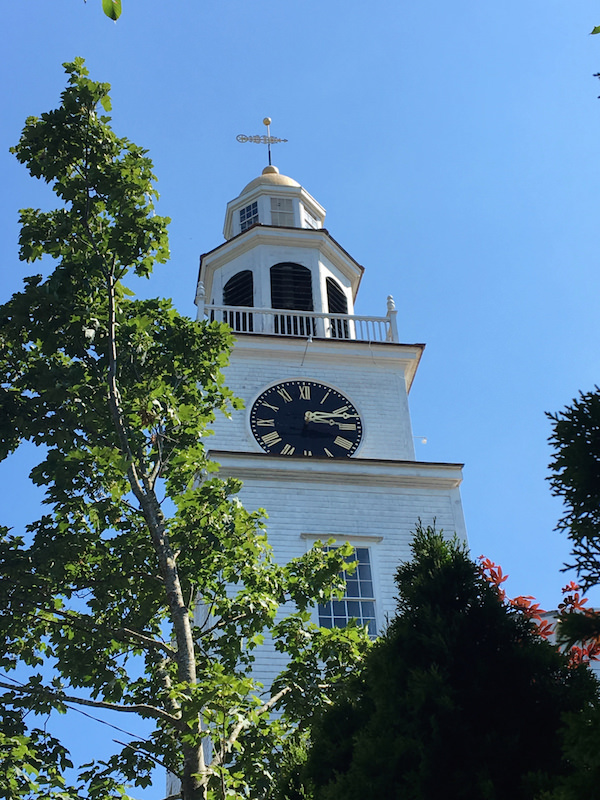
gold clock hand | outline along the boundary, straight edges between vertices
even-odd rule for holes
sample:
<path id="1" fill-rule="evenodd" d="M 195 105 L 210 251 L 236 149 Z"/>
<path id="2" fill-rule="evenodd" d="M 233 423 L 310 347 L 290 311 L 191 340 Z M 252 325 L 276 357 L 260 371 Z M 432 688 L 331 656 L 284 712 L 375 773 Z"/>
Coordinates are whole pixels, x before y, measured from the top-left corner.
<path id="1" fill-rule="evenodd" d="M 305 422 L 314 422 L 332 425 L 335 424 L 334 420 L 330 419 L 330 415 L 323 412 L 314 412 L 307 411 L 305 414 Z"/>
<path id="2" fill-rule="evenodd" d="M 336 412 L 308 411 L 304 413 L 306 421 L 324 421 L 336 418 L 344 419 L 354 419 L 358 418 L 358 414 L 351 414 L 347 412 Z"/>

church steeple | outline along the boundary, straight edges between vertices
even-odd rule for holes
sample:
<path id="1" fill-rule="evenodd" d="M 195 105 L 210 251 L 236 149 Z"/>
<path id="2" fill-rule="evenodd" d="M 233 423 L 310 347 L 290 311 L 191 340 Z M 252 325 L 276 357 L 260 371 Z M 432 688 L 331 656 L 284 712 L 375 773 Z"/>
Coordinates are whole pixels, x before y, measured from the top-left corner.
<path id="1" fill-rule="evenodd" d="M 363 268 L 334 240 L 323 226 L 326 210 L 297 181 L 280 173 L 276 166 L 267 166 L 258 177 L 249 182 L 237 197 L 227 204 L 224 228 L 225 243 L 202 256 L 200 271 L 199 313 L 204 302 L 217 318 L 226 321 L 239 333 L 259 332 L 283 335 L 305 335 L 342 338 L 356 338 L 354 326 L 334 315 L 352 315 Z M 267 313 L 278 310 L 300 312 L 293 315 Z"/>
<path id="2" fill-rule="evenodd" d="M 224 243 L 202 256 L 198 300 L 199 318 L 227 322 L 237 337 L 226 374 L 227 383 L 245 408 L 215 422 L 209 445 L 222 474 L 243 480 L 242 499 L 247 508 L 265 507 L 269 515 L 269 540 L 279 561 L 302 555 L 316 541 L 350 541 L 357 549 L 357 580 L 349 581 L 344 598 L 319 606 L 313 616 L 325 627 L 344 626 L 352 617 L 374 634 L 394 611 L 394 575 L 397 564 L 408 556 L 411 533 L 419 518 L 426 525 L 436 519 L 438 526 L 466 538 L 459 488 L 462 479 L 460 465 L 416 462 L 408 402 L 408 395 L 424 346 L 399 342 L 394 301 L 389 297 L 385 317 L 355 315 L 354 304 L 363 269 L 324 228 L 325 209 L 297 182 L 269 166 L 227 205 Z M 262 681 L 267 686 L 283 666 L 271 650 L 256 660 Z"/>

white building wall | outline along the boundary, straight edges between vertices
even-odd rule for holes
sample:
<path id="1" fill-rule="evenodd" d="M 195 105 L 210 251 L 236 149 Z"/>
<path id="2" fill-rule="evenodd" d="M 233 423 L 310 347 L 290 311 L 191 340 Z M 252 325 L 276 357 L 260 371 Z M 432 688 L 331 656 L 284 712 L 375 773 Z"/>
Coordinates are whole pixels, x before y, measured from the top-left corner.
<path id="1" fill-rule="evenodd" d="M 306 461 L 265 455 L 245 461 L 235 454 L 215 453 L 225 473 L 242 479 L 244 484 L 239 497 L 248 510 L 266 509 L 268 538 L 277 561 L 283 564 L 303 554 L 318 540 L 324 543 L 331 538 L 357 546 L 369 547 L 373 577 L 378 632 L 382 631 L 396 612 L 396 587 L 394 579 L 399 562 L 410 558 L 410 542 L 419 518 L 425 526 L 435 521 L 437 529 L 467 540 L 459 493 L 460 468 L 455 465 L 427 465 L 420 471 L 412 465 L 402 464 L 389 465 L 382 461 L 372 463 L 351 459 L 340 465 L 338 472 L 327 475 L 331 463 L 314 464 L 311 472 Z M 254 672 L 267 687 L 284 666 L 285 660 L 267 643 L 258 653 Z M 315 608 L 314 621 L 319 622 Z"/>
<path id="2" fill-rule="evenodd" d="M 406 374 L 409 368 L 414 369 L 419 354 L 397 345 L 358 343 L 348 341 L 292 339 L 285 337 L 260 337 L 249 335 L 240 338 L 232 355 L 231 364 L 225 371 L 226 383 L 244 402 L 245 410 L 234 412 L 230 420 L 219 414 L 213 426 L 214 434 L 206 442 L 209 449 L 251 452 L 263 452 L 251 433 L 248 418 L 252 403 L 265 388 L 277 382 L 293 379 L 315 380 L 332 386 L 347 396 L 357 409 L 363 422 L 363 439 L 354 457 L 401 460 L 414 460 L 414 443 L 409 413 Z"/>

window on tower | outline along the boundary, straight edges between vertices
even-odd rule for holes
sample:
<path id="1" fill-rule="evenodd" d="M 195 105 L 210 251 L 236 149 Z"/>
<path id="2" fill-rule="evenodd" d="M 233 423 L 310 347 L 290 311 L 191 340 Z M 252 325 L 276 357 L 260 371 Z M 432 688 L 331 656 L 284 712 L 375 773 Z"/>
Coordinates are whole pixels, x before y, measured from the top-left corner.
<path id="1" fill-rule="evenodd" d="M 223 301 L 225 305 L 236 306 L 253 306 L 253 275 L 251 270 L 243 270 L 236 274 L 228 280 L 224 287 L 223 294 Z"/>
<path id="2" fill-rule="evenodd" d="M 284 262 L 272 266 L 270 270 L 271 294 L 271 302 L 272 308 L 300 312 L 313 312 L 312 278 L 310 270 L 306 267 L 295 263 Z M 313 318 L 304 316 L 300 313 L 294 314 L 276 314 L 274 318 L 275 333 L 290 335 L 315 335 L 315 323 Z"/>
<path id="3" fill-rule="evenodd" d="M 236 274 L 228 280 L 223 289 L 223 302 L 224 306 L 254 307 L 253 296 L 253 274 L 251 270 L 243 270 Z M 228 323 L 234 331 L 243 332 L 253 332 L 253 312 L 234 310 L 225 310 L 223 321 Z"/>
<path id="4" fill-rule="evenodd" d="M 294 213 L 292 200 L 289 198 L 281 198 L 271 197 L 271 224 L 274 226 L 281 226 L 294 227 Z"/>
<path id="5" fill-rule="evenodd" d="M 329 312 L 333 314 L 348 314 L 348 305 L 346 296 L 339 284 L 332 277 L 327 277 L 326 282 L 327 299 Z M 347 320 L 334 319 L 330 319 L 330 336 L 333 338 L 349 338 L 349 328 Z"/>
<path id="6" fill-rule="evenodd" d="M 305 207 L 303 207 L 305 227 L 310 228 L 317 229 L 320 227 L 320 223 L 318 219 Z"/>
<path id="7" fill-rule="evenodd" d="M 257 202 L 253 202 L 240 210 L 240 230 L 243 232 L 259 221 Z"/>
<path id="8" fill-rule="evenodd" d="M 345 627 L 352 619 L 356 620 L 358 624 L 366 626 L 371 637 L 376 637 L 376 625 L 374 588 L 371 569 L 369 548 L 363 547 L 355 547 L 355 558 L 358 563 L 355 572 L 349 574 L 345 571 L 341 574 L 346 583 L 346 589 L 344 597 L 338 600 L 334 599 L 318 606 L 319 625 L 328 628 L 336 627 L 340 628 Z"/>
<path id="9" fill-rule="evenodd" d="M 303 311 L 313 311 L 312 281 L 311 272 L 307 267 L 294 263 L 284 262 L 272 266 L 270 271 L 272 307 L 276 308 Z"/>

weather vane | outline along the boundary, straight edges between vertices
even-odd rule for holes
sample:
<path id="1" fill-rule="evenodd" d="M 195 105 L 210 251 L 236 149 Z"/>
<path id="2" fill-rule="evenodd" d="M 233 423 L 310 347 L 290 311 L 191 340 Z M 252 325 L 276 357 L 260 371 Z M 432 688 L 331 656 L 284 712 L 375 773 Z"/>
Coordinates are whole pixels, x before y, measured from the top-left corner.
<path id="1" fill-rule="evenodd" d="M 267 144 L 268 148 L 268 162 L 271 166 L 271 144 L 280 143 L 285 143 L 289 140 L 276 137 L 272 137 L 270 134 L 270 125 L 272 121 L 270 117 L 266 117 L 262 120 L 267 129 L 267 135 L 261 135 L 247 136 L 243 134 L 239 134 L 236 138 L 238 142 L 243 143 L 248 142 L 262 144 Z"/>

